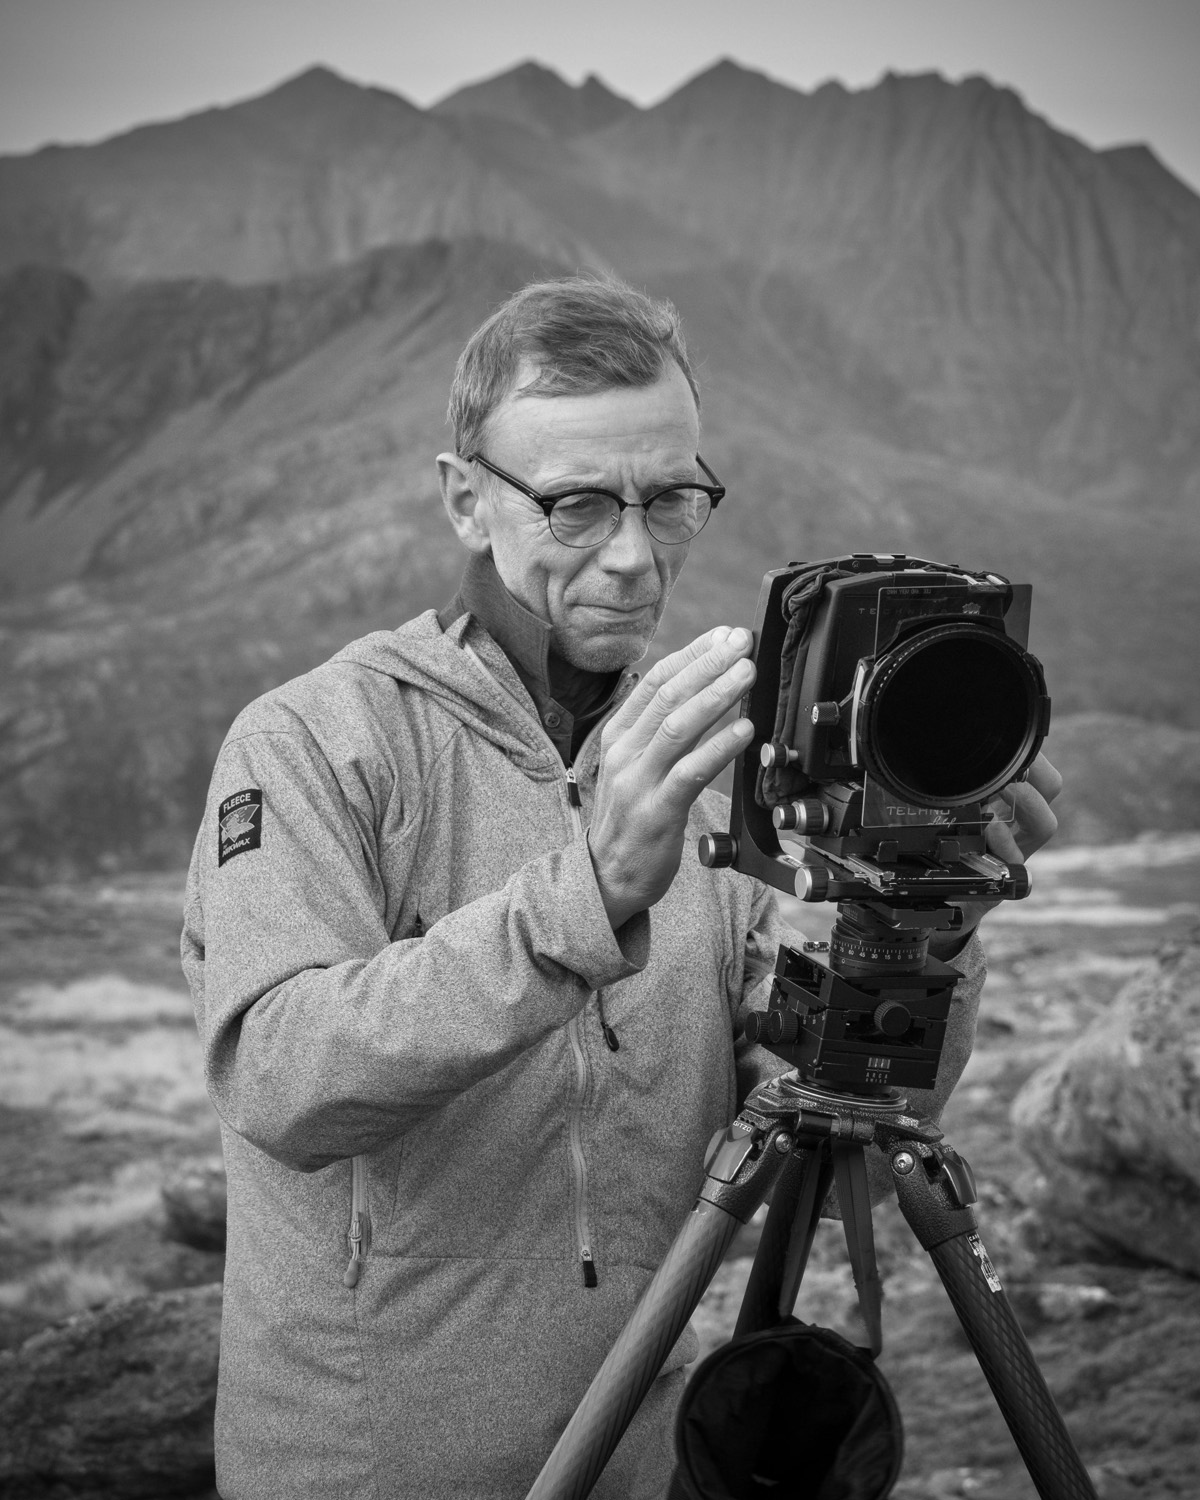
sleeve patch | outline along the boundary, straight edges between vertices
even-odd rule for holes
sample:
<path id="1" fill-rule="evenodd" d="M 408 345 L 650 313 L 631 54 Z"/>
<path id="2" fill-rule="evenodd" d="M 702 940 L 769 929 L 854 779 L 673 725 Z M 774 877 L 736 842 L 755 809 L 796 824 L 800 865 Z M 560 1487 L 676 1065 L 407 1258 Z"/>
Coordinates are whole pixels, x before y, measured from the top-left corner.
<path id="1" fill-rule="evenodd" d="M 230 859 L 238 855 L 261 847 L 263 812 L 263 798 L 261 788 L 251 788 L 236 793 L 223 801 L 218 807 L 218 867 L 222 866 Z"/>

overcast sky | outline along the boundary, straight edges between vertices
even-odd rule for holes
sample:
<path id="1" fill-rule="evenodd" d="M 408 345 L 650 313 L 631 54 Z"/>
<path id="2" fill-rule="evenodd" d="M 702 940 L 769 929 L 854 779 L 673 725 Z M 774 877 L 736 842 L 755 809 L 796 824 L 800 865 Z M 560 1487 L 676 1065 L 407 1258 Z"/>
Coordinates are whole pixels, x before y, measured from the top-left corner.
<path id="1" fill-rule="evenodd" d="M 93 141 L 134 125 L 258 94 L 314 63 L 324 63 L 357 81 L 382 85 L 424 107 L 457 87 L 534 57 L 576 83 L 594 71 L 612 88 L 643 105 L 655 102 L 723 55 L 805 90 L 833 77 L 853 87 L 871 85 L 885 72 L 939 71 L 953 80 L 976 72 L 1015 88 L 1033 110 L 1096 147 L 1144 141 L 1178 174 L 1200 191 L 1200 0 L 738 0 L 606 0 L 583 7 L 566 0 L 192 0 L 0 0 L 0 152 L 24 152 L 51 141 Z"/>

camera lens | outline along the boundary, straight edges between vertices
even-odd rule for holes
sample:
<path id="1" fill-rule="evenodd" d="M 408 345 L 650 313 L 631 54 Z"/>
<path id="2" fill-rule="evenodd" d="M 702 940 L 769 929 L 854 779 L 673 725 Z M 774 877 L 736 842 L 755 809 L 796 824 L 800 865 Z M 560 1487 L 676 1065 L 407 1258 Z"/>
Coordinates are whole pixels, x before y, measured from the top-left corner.
<path id="1" fill-rule="evenodd" d="M 1038 663 L 1006 636 L 982 626 L 948 623 L 911 636 L 878 660 L 863 686 L 856 712 L 858 758 L 887 786 L 919 806 L 946 806 L 986 800 L 1028 765 L 1043 737 L 1045 687 Z"/>

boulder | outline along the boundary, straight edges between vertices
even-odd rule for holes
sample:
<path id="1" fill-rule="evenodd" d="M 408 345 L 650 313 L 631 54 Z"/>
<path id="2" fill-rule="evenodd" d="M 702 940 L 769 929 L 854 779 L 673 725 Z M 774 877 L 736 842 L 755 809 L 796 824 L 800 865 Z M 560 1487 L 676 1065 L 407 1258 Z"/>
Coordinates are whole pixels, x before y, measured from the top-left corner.
<path id="1" fill-rule="evenodd" d="M 180 1164 L 162 1184 L 161 1195 L 165 1216 L 164 1232 L 168 1238 L 202 1251 L 224 1251 L 226 1242 L 227 1193 L 225 1168 L 221 1157 L 192 1158 Z"/>
<path id="2" fill-rule="evenodd" d="M 1012 1119 L 1019 1142 L 1038 1167 L 1022 1186 L 1052 1239 L 1057 1227 L 1078 1245 L 1087 1243 L 1200 1277 L 1200 943 L 1195 936 L 1168 948 L 1122 989 L 1108 1014 L 1027 1081 L 1012 1105 Z"/>
<path id="3" fill-rule="evenodd" d="M 221 1310 L 221 1286 L 210 1285 L 120 1300 L 73 1317 L 36 1334 L 15 1350 L 0 1351 L 0 1492 L 9 1500 L 163 1500 L 211 1493 L 214 1484 L 213 1433 Z"/>

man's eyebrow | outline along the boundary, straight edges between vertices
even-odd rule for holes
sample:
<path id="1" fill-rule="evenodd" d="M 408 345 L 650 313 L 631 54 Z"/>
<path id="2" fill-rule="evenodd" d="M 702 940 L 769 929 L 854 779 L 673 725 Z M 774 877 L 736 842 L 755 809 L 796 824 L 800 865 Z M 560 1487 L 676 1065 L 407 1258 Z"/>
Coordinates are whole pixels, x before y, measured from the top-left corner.
<path id="1" fill-rule="evenodd" d="M 551 476 L 542 480 L 541 487 L 544 492 L 586 487 L 609 488 L 609 481 L 597 470 L 588 475 L 586 470 L 568 467 L 556 474 L 552 471 Z"/>
<path id="2" fill-rule="evenodd" d="M 542 482 L 541 493 L 546 494 L 576 489 L 589 488 L 602 489 L 614 493 L 620 493 L 620 484 L 598 470 L 590 472 L 575 468 L 565 468 L 559 475 L 547 478 Z M 650 482 L 640 488 L 640 493 L 647 495 L 672 486 L 697 483 L 694 460 L 690 465 L 683 462 L 676 466 L 668 466 L 663 474 L 655 476 Z"/>

